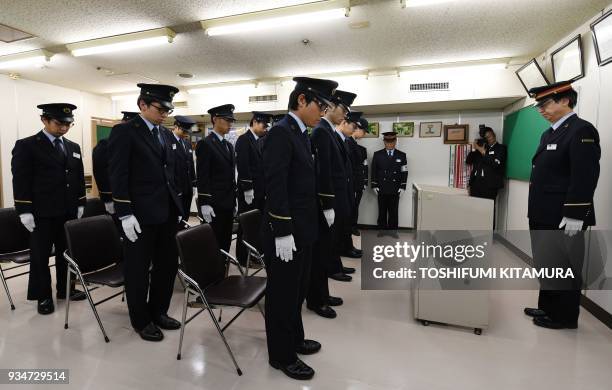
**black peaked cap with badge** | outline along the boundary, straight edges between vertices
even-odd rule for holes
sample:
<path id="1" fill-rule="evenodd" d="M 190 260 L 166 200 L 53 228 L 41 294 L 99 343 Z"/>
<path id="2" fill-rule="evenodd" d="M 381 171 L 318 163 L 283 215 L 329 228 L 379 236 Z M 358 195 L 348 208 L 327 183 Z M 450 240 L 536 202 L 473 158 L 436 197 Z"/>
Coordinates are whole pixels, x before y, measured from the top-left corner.
<path id="1" fill-rule="evenodd" d="M 363 114 L 363 112 L 353 111 L 351 112 L 350 112 L 346 115 L 346 119 L 348 122 L 355 123 L 358 125 L 360 119 Z"/>
<path id="2" fill-rule="evenodd" d="M 234 115 L 235 106 L 232 104 L 225 104 L 209 109 L 207 112 L 210 114 L 211 118 L 216 117 L 220 117 L 228 119 L 235 120 Z"/>
<path id="3" fill-rule="evenodd" d="M 537 101 L 540 101 L 546 98 L 551 98 L 557 95 L 561 95 L 569 91 L 573 91 L 572 85 L 572 81 L 562 81 L 553 84 L 539 87 L 532 88 L 528 91 L 529 95 Z"/>
<path id="4" fill-rule="evenodd" d="M 174 109 L 174 105 L 172 103 L 174 97 L 179 91 L 179 89 L 173 86 L 160 84 L 152 84 L 140 83 L 136 85 L 141 89 L 140 94 L 141 97 L 147 97 L 152 99 L 158 102 L 163 106 L 168 109 Z"/>
<path id="5" fill-rule="evenodd" d="M 278 122 L 285 117 L 286 114 L 276 114 L 278 115 L 273 115 L 272 120 L 272 124 L 274 124 Z"/>
<path id="6" fill-rule="evenodd" d="M 338 85 L 338 83 L 332 80 L 320 79 L 305 77 L 294 77 L 293 81 L 297 82 L 294 91 L 301 92 L 314 95 L 314 97 L 322 101 L 323 103 L 328 104 L 332 103 L 332 97 Z"/>
<path id="7" fill-rule="evenodd" d="M 397 137 L 397 133 L 392 131 L 390 132 L 384 132 L 383 135 L 383 140 L 387 142 L 391 142 L 395 141 Z"/>
<path id="8" fill-rule="evenodd" d="M 358 127 L 364 131 L 365 133 L 369 133 L 369 123 L 366 118 L 361 117 L 358 121 Z"/>
<path id="9" fill-rule="evenodd" d="M 272 120 L 273 116 L 273 115 L 268 113 L 256 111 L 253 111 L 252 114 L 253 114 L 253 118 L 252 119 L 258 122 L 260 122 L 265 123 L 269 125 Z"/>
<path id="10" fill-rule="evenodd" d="M 122 121 L 126 121 L 130 120 L 141 113 L 137 112 L 133 112 L 125 111 L 121 111 L 122 115 L 123 113 Z"/>
<path id="11" fill-rule="evenodd" d="M 190 132 L 192 128 L 196 123 L 195 119 L 194 121 L 191 117 L 178 115 L 174 117 L 175 123 L 185 131 Z"/>
<path id="12" fill-rule="evenodd" d="M 336 90 L 332 97 L 332 103 L 338 105 L 338 104 L 343 105 L 346 109 L 350 111 L 350 108 L 354 101 L 357 95 L 353 93 L 345 91 L 340 90 Z"/>
<path id="13" fill-rule="evenodd" d="M 46 104 L 41 104 L 36 107 L 43 111 L 42 115 L 55 119 L 61 122 L 66 122 L 70 123 L 74 121 L 73 111 L 77 109 L 77 106 L 69 103 L 50 103 Z"/>

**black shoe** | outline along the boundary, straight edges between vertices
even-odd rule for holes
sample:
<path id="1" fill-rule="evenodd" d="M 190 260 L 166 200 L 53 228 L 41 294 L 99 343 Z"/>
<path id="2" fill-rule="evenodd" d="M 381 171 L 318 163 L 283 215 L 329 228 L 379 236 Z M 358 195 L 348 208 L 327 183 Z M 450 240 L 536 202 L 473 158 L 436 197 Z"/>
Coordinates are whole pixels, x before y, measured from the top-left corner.
<path id="1" fill-rule="evenodd" d="M 360 232 L 357 228 L 353 228 L 351 234 L 352 232 L 352 235 L 356 236 L 360 236 Z"/>
<path id="2" fill-rule="evenodd" d="M 390 231 L 390 235 L 389 233 L 390 237 L 392 237 L 398 239 L 399 237 L 399 233 L 398 235 L 397 231 L 392 231 L 391 233 Z"/>
<path id="3" fill-rule="evenodd" d="M 81 301 L 86 299 L 87 297 L 85 292 L 75 289 L 70 292 L 70 296 L 69 297 L 70 301 Z M 65 300 L 65 289 L 64 291 L 56 293 L 56 298 L 59 300 Z"/>
<path id="4" fill-rule="evenodd" d="M 331 319 L 336 318 L 337 315 L 334 309 L 333 309 L 327 305 L 325 305 L 318 307 L 308 306 L 307 304 L 307 308 L 322 317 Z"/>
<path id="5" fill-rule="evenodd" d="M 305 339 L 302 343 L 302 344 L 297 347 L 296 348 L 296 353 L 304 355 L 308 355 L 313 354 L 317 352 L 321 349 L 321 344 L 318 342 L 314 340 Z"/>
<path id="6" fill-rule="evenodd" d="M 533 317 L 533 323 L 537 326 L 542 327 L 550 329 L 577 329 L 577 322 L 558 322 L 553 320 L 547 316 L 541 317 Z"/>
<path id="7" fill-rule="evenodd" d="M 276 362 L 270 361 L 269 363 L 273 368 L 282 370 L 284 374 L 291 378 L 299 380 L 307 380 L 311 379 L 314 375 L 314 370 L 298 358 L 295 363 L 288 364 L 284 364 Z"/>
<path id="8" fill-rule="evenodd" d="M 158 317 L 153 321 L 155 325 L 162 329 L 169 330 L 173 330 L 180 329 L 181 327 L 181 323 L 175 319 L 172 318 L 164 314 Z"/>
<path id="9" fill-rule="evenodd" d="M 345 274 L 350 274 L 355 273 L 355 268 L 349 267 L 344 267 L 343 265 L 342 270 L 342 272 Z"/>
<path id="10" fill-rule="evenodd" d="M 524 308 L 524 314 L 525 314 L 531 317 L 542 317 L 546 316 L 546 314 L 543 310 L 535 308 Z"/>
<path id="11" fill-rule="evenodd" d="M 38 304 L 37 309 L 39 314 L 43 315 L 47 315 L 53 313 L 54 311 L 54 306 L 53 301 L 50 297 L 46 299 L 38 300 Z"/>
<path id="12" fill-rule="evenodd" d="M 146 327 L 141 330 L 136 330 L 139 334 L 141 338 L 147 341 L 155 341 L 155 342 L 163 340 L 164 336 L 161 330 L 151 321 Z"/>
<path id="13" fill-rule="evenodd" d="M 341 256 L 345 257 L 354 258 L 360 258 L 362 257 L 362 253 L 360 251 L 353 249 L 349 251 L 342 254 Z"/>
<path id="14" fill-rule="evenodd" d="M 328 298 L 328 305 L 331 306 L 339 306 L 343 304 L 343 302 L 342 298 L 330 296 Z"/>
<path id="15" fill-rule="evenodd" d="M 352 279 L 352 277 L 343 273 L 336 273 L 330 276 L 328 276 L 332 279 L 339 281 L 346 282 L 350 282 Z"/>

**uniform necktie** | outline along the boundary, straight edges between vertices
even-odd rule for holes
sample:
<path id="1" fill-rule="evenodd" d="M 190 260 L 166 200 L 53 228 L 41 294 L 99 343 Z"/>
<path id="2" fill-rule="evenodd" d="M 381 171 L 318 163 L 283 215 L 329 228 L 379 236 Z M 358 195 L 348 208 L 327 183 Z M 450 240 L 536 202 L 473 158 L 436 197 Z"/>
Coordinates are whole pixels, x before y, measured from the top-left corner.
<path id="1" fill-rule="evenodd" d="M 56 138 L 53 142 L 55 148 L 59 153 L 61 157 L 65 158 L 66 156 L 66 154 L 63 143 L 62 142 L 59 138 Z"/>
<path id="2" fill-rule="evenodd" d="M 152 130 L 152 133 L 159 144 L 163 149 L 164 144 L 162 138 L 161 138 L 158 126 L 154 126 Z"/>
<path id="3" fill-rule="evenodd" d="M 227 155 L 231 158 L 231 150 L 229 144 L 229 142 L 225 139 L 223 139 L 222 142 L 226 150 Z"/>
<path id="4" fill-rule="evenodd" d="M 392 157 L 392 151 L 390 150 L 388 150 L 388 156 L 391 157 Z"/>
<path id="5" fill-rule="evenodd" d="M 304 131 L 303 130 L 302 135 L 306 142 L 309 153 L 312 153 L 312 149 L 310 139 L 308 133 L 308 131 Z"/>

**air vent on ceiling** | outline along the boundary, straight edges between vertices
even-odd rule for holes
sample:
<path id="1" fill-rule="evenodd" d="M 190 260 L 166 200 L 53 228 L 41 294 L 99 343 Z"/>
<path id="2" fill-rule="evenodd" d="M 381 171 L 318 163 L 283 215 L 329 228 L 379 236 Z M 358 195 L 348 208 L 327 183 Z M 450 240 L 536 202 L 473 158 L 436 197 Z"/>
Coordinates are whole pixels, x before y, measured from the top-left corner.
<path id="1" fill-rule="evenodd" d="M 173 104 L 175 108 L 187 108 L 188 106 L 188 102 L 186 101 L 175 101 L 171 104 Z"/>
<path id="2" fill-rule="evenodd" d="M 0 41 L 7 43 L 15 42 L 18 41 L 31 38 L 34 36 L 27 33 L 13 28 L 2 24 L 0 24 Z"/>
<path id="3" fill-rule="evenodd" d="M 273 95 L 263 95 L 249 96 L 249 103 L 274 102 L 278 101 L 278 96 L 275 94 L 271 94 Z"/>
<path id="4" fill-rule="evenodd" d="M 416 92 L 439 91 L 449 91 L 449 82 L 437 82 L 435 83 L 418 83 L 410 84 L 410 92 Z"/>

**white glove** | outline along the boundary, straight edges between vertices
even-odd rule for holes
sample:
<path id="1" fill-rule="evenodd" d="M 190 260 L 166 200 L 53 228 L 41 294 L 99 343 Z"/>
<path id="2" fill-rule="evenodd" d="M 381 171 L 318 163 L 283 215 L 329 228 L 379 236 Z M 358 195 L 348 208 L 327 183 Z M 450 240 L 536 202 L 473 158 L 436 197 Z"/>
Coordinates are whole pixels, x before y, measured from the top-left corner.
<path id="1" fill-rule="evenodd" d="M 367 184 L 363 186 L 363 187 L 364 192 L 367 188 L 368 187 Z"/>
<path id="2" fill-rule="evenodd" d="M 21 222 L 24 226 L 29 232 L 33 232 L 34 228 L 36 227 L 33 214 L 31 213 L 25 213 L 19 215 Z"/>
<path id="3" fill-rule="evenodd" d="M 327 223 L 331 228 L 331 226 L 334 222 L 335 218 L 335 213 L 333 209 L 326 209 L 328 210 L 323 210 L 323 212 Z"/>
<path id="4" fill-rule="evenodd" d="M 216 218 L 216 216 L 213 209 L 210 205 L 203 205 L 202 207 L 201 205 L 201 210 L 202 216 L 206 223 L 210 223 L 215 216 Z"/>
<path id="5" fill-rule="evenodd" d="M 115 213 L 114 204 L 113 202 L 108 202 L 103 204 L 108 214 L 113 214 Z"/>
<path id="6" fill-rule="evenodd" d="M 565 230 L 565 234 L 571 237 L 575 235 L 578 231 L 582 230 L 584 222 L 581 220 L 564 217 L 563 218 L 559 226 L 559 228 L 565 227 L 564 232 Z"/>
<path id="7" fill-rule="evenodd" d="M 254 196 L 254 190 L 252 189 L 250 190 L 244 191 L 244 196 L 245 202 L 249 205 L 253 202 Z"/>
<path id="8" fill-rule="evenodd" d="M 374 191 L 377 196 L 379 192 L 379 189 L 376 187 L 372 189 L 374 190 L 372 191 Z"/>
<path id="9" fill-rule="evenodd" d="M 294 240 L 293 235 L 289 235 L 287 236 L 279 237 L 275 238 L 276 256 L 287 263 L 293 259 L 293 251 L 297 250 Z"/>
<path id="10" fill-rule="evenodd" d="M 398 191 L 398 194 L 401 198 L 401 196 L 404 191 L 404 189 L 400 188 Z"/>
<path id="11" fill-rule="evenodd" d="M 137 233 L 141 233 L 141 229 L 135 215 L 131 215 L 121 220 L 122 227 L 126 236 L 131 242 L 135 242 L 138 238 Z"/>
<path id="12" fill-rule="evenodd" d="M 179 224 L 182 220 L 183 219 L 182 216 L 179 215 L 178 217 L 178 221 L 177 221 Z"/>
<path id="13" fill-rule="evenodd" d="M 77 213 L 77 219 L 81 219 L 84 213 L 84 206 L 78 206 Z"/>

